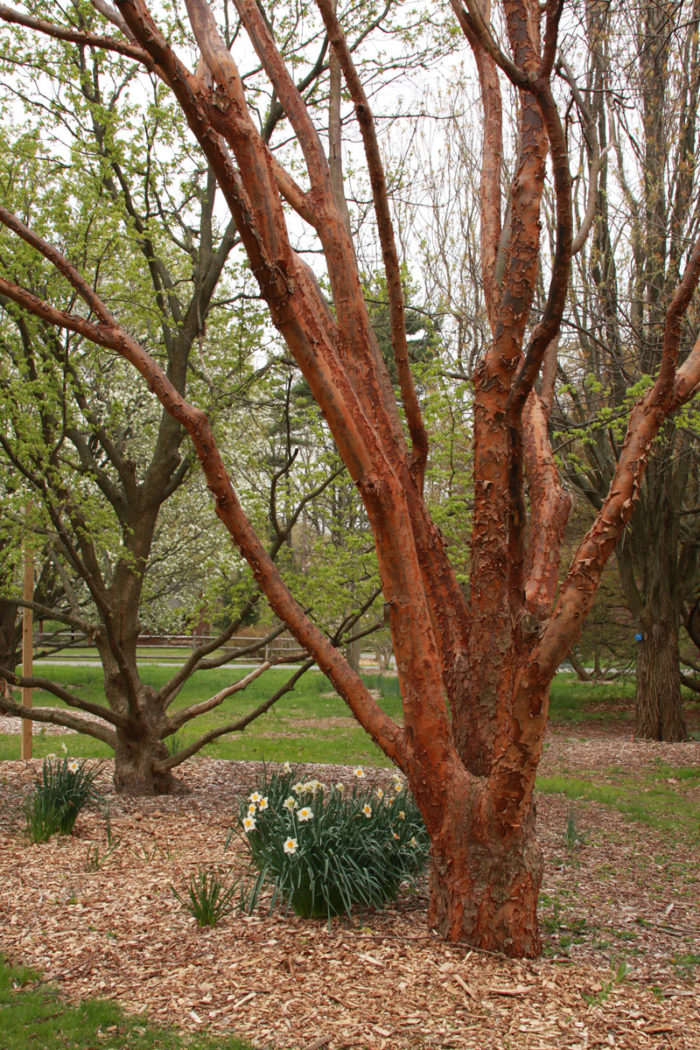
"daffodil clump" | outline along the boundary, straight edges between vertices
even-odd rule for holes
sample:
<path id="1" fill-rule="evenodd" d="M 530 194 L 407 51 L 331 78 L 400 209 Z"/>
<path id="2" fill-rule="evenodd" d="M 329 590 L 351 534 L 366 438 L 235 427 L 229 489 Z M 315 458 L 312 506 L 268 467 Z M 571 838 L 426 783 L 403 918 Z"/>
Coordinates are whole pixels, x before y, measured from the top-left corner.
<path id="1" fill-rule="evenodd" d="M 299 781 L 294 771 L 288 767 L 279 772 L 265 773 L 258 787 L 240 807 L 236 827 L 247 843 L 257 874 L 247 899 L 252 910 L 265 884 L 272 886 L 272 908 L 280 898 L 302 917 L 328 918 L 352 912 L 354 905 L 380 907 L 395 897 L 401 884 L 413 885 L 425 869 L 430 844 L 419 810 L 402 777 L 395 774 L 391 790 L 363 786 L 364 769 L 356 767 L 354 789 L 345 792 L 343 784 L 325 784 L 317 780 Z"/>
<path id="2" fill-rule="evenodd" d="M 51 755 L 43 760 L 41 778 L 37 780 L 35 787 L 24 808 L 27 831 L 34 842 L 45 842 L 55 833 L 69 835 L 81 810 L 89 803 L 99 801 L 101 795 L 94 783 L 100 767 L 87 767 L 85 762 L 66 757 L 61 758 Z"/>
<path id="3" fill-rule="evenodd" d="M 227 886 L 226 876 L 217 871 L 208 871 L 201 867 L 197 873 L 190 876 L 186 894 L 182 895 L 171 885 L 172 892 L 183 908 L 193 916 L 200 928 L 207 926 L 212 927 L 216 926 L 220 920 L 237 906 L 233 898 L 239 885 L 239 878 Z"/>

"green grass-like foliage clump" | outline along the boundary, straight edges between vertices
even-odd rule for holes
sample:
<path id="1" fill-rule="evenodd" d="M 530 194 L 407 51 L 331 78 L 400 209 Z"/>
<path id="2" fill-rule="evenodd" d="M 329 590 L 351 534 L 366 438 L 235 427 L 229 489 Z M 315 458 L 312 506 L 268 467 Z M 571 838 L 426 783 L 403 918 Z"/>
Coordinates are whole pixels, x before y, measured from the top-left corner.
<path id="1" fill-rule="evenodd" d="M 41 778 L 36 781 L 35 787 L 24 808 L 27 832 L 34 843 L 46 842 L 54 833 L 69 835 L 81 810 L 89 803 L 100 799 L 101 795 L 94 783 L 100 767 L 87 767 L 86 762 L 70 758 L 46 757 L 42 764 Z"/>
<path id="2" fill-rule="evenodd" d="M 564 840 L 567 848 L 573 849 L 584 844 L 585 838 L 578 829 L 577 816 L 575 805 L 573 802 L 568 806 L 564 836 Z"/>
<path id="3" fill-rule="evenodd" d="M 272 908 L 280 898 L 301 917 L 326 918 L 350 913 L 356 905 L 379 908 L 395 898 L 402 883 L 412 886 L 426 868 L 430 840 L 415 801 L 401 778 L 395 775 L 391 792 L 362 787 L 363 770 L 356 770 L 357 782 L 352 791 L 343 791 L 343 785 L 325 785 L 316 780 L 298 783 L 294 769 L 264 775 L 247 803 L 242 803 L 235 826 L 247 842 L 257 876 L 247 896 L 249 909 L 253 908 L 265 884 L 273 885 Z"/>
<path id="4" fill-rule="evenodd" d="M 186 896 L 182 897 L 175 887 L 171 887 L 173 893 L 184 909 L 188 911 L 196 920 L 199 927 L 213 927 L 235 907 L 233 899 L 239 880 L 227 886 L 225 877 L 218 871 L 200 868 L 197 873 L 190 876 Z"/>

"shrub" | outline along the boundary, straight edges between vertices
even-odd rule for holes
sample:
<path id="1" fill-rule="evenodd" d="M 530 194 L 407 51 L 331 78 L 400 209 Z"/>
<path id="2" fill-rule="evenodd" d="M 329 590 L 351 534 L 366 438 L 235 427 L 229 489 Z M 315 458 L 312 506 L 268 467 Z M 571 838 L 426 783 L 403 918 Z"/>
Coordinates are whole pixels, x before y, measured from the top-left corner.
<path id="1" fill-rule="evenodd" d="M 236 828 L 246 839 L 257 876 L 248 895 L 249 909 L 254 906 L 265 883 L 273 884 L 272 908 L 280 897 L 302 917 L 328 918 L 351 912 L 354 905 L 380 907 L 396 896 L 402 883 L 413 885 L 426 866 L 430 842 L 417 806 L 400 777 L 395 776 L 391 792 L 356 786 L 346 793 L 341 785 L 328 786 L 316 781 L 297 783 L 294 771 L 267 775 L 267 770 L 247 803 L 241 805 Z"/>
<path id="2" fill-rule="evenodd" d="M 238 882 L 226 887 L 224 877 L 217 871 L 210 871 L 200 868 L 197 873 L 190 876 L 186 898 L 182 897 L 172 885 L 172 892 L 184 909 L 188 911 L 196 920 L 199 927 L 209 926 L 213 927 L 234 908 L 233 898 Z"/>
<path id="3" fill-rule="evenodd" d="M 50 756 L 43 760 L 41 778 L 37 780 L 34 791 L 25 805 L 25 817 L 27 830 L 33 842 L 45 842 L 56 832 L 66 835 L 70 834 L 80 811 L 90 802 L 99 800 L 101 796 L 94 783 L 99 771 L 99 766 L 87 768 L 86 763 L 65 757 L 61 759 Z"/>

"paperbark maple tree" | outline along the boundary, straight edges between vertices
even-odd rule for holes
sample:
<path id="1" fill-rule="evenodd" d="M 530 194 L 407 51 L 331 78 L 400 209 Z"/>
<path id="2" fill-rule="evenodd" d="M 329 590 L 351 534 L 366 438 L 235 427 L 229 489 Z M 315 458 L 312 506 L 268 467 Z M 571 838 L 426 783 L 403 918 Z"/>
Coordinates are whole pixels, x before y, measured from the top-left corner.
<path id="1" fill-rule="evenodd" d="M 664 418 L 693 394 L 700 379 L 700 342 L 679 362 L 682 320 L 700 276 L 700 244 L 688 251 L 685 271 L 666 309 L 662 360 L 655 382 L 634 407 L 611 487 L 558 592 L 559 554 L 570 502 L 558 479 L 547 431 L 556 340 L 566 299 L 574 240 L 567 144 L 551 85 L 562 5 L 558 0 L 502 0 L 499 13 L 505 44 L 496 43 L 487 0 L 451 4 L 477 62 L 483 105 L 482 246 L 484 291 L 492 338 L 474 373 L 474 503 L 469 596 L 463 594 L 423 496 L 429 442 L 408 365 L 401 278 L 375 124 L 331 0 L 316 0 L 362 133 L 389 298 L 394 352 L 405 426 L 372 331 L 353 245 L 335 193 L 321 136 L 279 53 L 257 0 L 234 0 L 238 15 L 303 153 L 308 189 L 277 162 L 257 130 L 238 68 L 205 0 L 187 0 L 186 7 L 200 57 L 196 73 L 187 68 L 162 34 L 143 0 L 117 0 L 112 18 L 124 34 L 119 43 L 82 33 L 86 45 L 116 47 L 157 74 L 172 90 L 221 187 L 269 311 L 322 411 L 365 506 L 374 534 L 402 694 L 404 721 L 400 727 L 383 712 L 358 676 L 295 602 L 245 515 L 204 414 L 186 401 L 70 262 L 13 216 L 0 211 L 3 223 L 55 265 L 84 302 L 83 315 L 58 309 L 9 280 L 0 280 L 0 292 L 51 323 L 79 332 L 131 360 L 164 405 L 190 433 L 217 509 L 274 610 L 309 651 L 378 745 L 404 771 L 423 814 L 432 842 L 429 922 L 446 937 L 513 955 L 534 956 L 540 949 L 536 910 L 543 860 L 535 837 L 534 780 L 544 740 L 550 679 L 579 632 L 604 567 L 632 512 L 650 447 Z M 550 275 L 546 307 L 533 325 L 531 311 L 542 254 L 539 218 L 549 155 L 556 208 L 556 250 L 542 270 Z M 501 182 L 503 76 L 518 90 L 518 164 L 506 203 Z M 291 245 L 288 209 L 314 231 L 325 255 L 331 302 L 326 299 L 312 271 Z"/>

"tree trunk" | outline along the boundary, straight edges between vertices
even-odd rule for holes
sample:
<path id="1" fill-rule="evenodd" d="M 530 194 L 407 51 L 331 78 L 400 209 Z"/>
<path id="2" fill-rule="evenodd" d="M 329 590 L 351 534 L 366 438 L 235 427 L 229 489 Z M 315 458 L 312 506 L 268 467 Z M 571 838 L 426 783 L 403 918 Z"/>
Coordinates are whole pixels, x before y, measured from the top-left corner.
<path id="1" fill-rule="evenodd" d="M 644 739 L 672 742 L 687 739 L 687 731 L 682 714 L 679 643 L 676 609 L 669 602 L 662 606 L 656 602 L 652 609 L 647 606 L 642 621 L 642 639 L 639 643 L 637 658 L 637 688 L 635 706 L 635 736 Z"/>
<path id="2" fill-rule="evenodd" d="M 537 905 L 543 869 L 542 852 L 535 838 L 535 810 L 534 803 L 519 829 L 505 836 L 495 816 L 498 808 L 497 799 L 487 805 L 481 795 L 481 804 L 463 806 L 453 802 L 447 807 L 440 828 L 432 831 L 429 925 L 450 941 L 462 941 L 488 951 L 497 951 L 512 957 L 536 957 L 542 952 L 537 916 Z"/>
<path id="3" fill-rule="evenodd" d="M 154 689 L 140 680 L 136 655 L 138 632 L 134 627 L 122 641 L 120 650 L 123 666 L 119 667 L 110 649 L 98 638 L 98 646 L 103 664 L 105 696 L 111 710 L 128 718 L 128 727 L 116 727 L 117 740 L 114 752 L 114 786 L 118 795 L 149 796 L 174 793 L 181 790 L 180 782 L 168 771 L 164 772 L 158 768 L 160 762 L 168 758 L 168 750 L 161 736 L 163 713 Z"/>
<path id="4" fill-rule="evenodd" d="M 169 770 L 164 772 L 157 768 L 159 762 L 168 758 L 168 751 L 164 742 L 156 735 L 142 727 L 141 732 L 133 733 L 118 730 L 114 758 L 114 786 L 118 794 L 137 796 L 152 796 L 162 794 L 180 793 L 183 789 L 181 784 Z"/>
<path id="5" fill-rule="evenodd" d="M 359 674 L 360 670 L 361 650 L 362 642 L 358 639 L 348 644 L 345 649 L 345 657 L 349 665 L 355 672 Z"/>
<path id="6" fill-rule="evenodd" d="M 636 617 L 642 638 L 637 641 L 637 687 L 635 705 L 635 736 L 642 739 L 673 742 L 686 739 L 687 733 L 682 714 L 679 639 L 679 632 L 684 582 L 679 564 L 680 520 L 673 496 L 668 487 L 666 459 L 660 463 L 654 460 L 646 478 L 645 502 L 631 523 L 630 533 L 618 551 L 617 558 L 623 590 L 629 607 Z"/>
<path id="7" fill-rule="evenodd" d="M 591 675 L 586 670 L 582 663 L 577 659 L 573 653 L 569 653 L 567 659 L 576 674 L 579 681 L 586 682 L 591 681 Z"/>
<path id="8" fill-rule="evenodd" d="M 0 603 L 0 666 L 9 672 L 13 673 L 21 658 L 20 650 L 21 634 L 21 618 L 18 607 L 15 603 L 2 599 Z M 4 695 L 10 690 L 5 679 L 0 679 L 0 695 Z"/>

